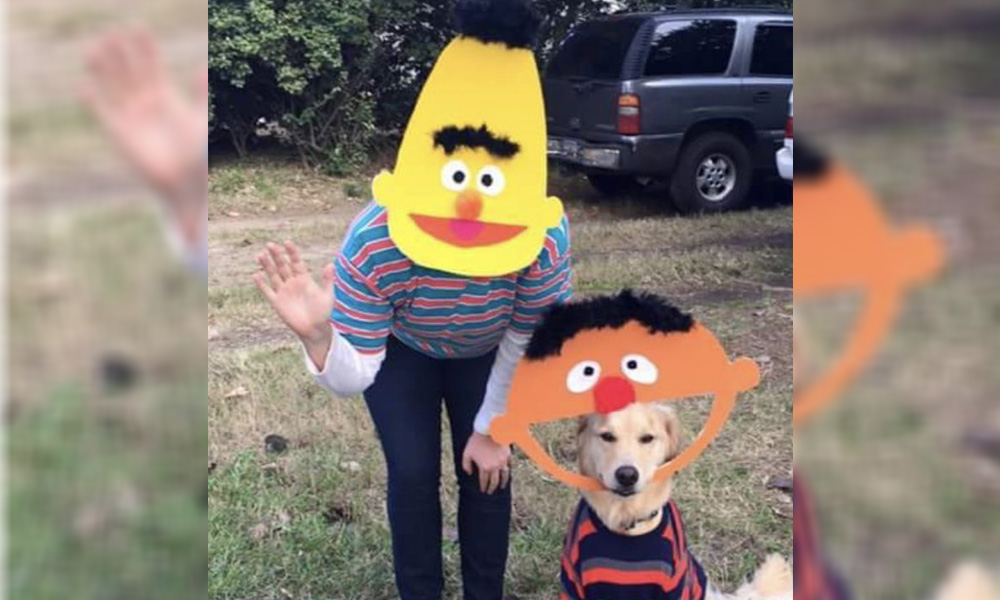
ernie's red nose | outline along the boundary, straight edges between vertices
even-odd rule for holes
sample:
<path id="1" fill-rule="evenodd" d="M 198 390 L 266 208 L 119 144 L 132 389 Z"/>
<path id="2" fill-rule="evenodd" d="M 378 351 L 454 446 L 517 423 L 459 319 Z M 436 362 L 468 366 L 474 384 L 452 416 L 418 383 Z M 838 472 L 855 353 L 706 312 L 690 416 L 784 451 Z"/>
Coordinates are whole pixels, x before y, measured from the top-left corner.
<path id="1" fill-rule="evenodd" d="M 610 376 L 601 379 L 594 388 L 593 393 L 596 411 L 603 414 L 610 413 L 624 408 L 635 401 L 635 391 L 633 387 L 626 379 L 616 376 Z"/>

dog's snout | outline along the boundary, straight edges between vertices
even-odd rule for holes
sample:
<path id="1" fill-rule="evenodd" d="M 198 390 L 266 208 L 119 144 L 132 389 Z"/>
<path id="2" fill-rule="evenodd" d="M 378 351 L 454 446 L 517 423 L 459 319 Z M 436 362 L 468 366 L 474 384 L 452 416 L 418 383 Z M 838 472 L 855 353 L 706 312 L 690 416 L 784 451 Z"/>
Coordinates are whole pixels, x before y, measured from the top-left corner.
<path id="1" fill-rule="evenodd" d="M 615 472 L 615 478 L 619 485 L 623 487 L 631 487 L 635 485 L 639 478 L 639 472 L 634 466 L 621 466 Z"/>

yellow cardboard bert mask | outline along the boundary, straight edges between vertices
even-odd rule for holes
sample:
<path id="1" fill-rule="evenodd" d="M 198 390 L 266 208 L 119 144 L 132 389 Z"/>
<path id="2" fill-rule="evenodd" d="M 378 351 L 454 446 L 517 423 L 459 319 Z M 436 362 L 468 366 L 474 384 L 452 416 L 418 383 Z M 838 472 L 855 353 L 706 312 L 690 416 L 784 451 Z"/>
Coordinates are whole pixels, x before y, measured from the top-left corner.
<path id="1" fill-rule="evenodd" d="M 564 484 L 582 489 L 603 490 L 600 481 L 563 469 L 544 449 L 530 432 L 530 426 L 599 412 L 608 413 L 624 408 L 635 402 L 659 402 L 709 394 L 714 395 L 712 409 L 701 433 L 688 447 L 657 470 L 654 480 L 662 480 L 693 462 L 719 434 L 734 407 L 738 393 L 755 387 L 760 380 L 756 363 L 743 357 L 731 362 L 712 332 L 653 294 L 634 295 L 626 290 L 614 297 L 597 297 L 552 308 L 537 328 L 512 381 L 506 413 L 495 417 L 490 426 L 490 436 L 500 444 L 516 443 L 541 468 Z"/>
<path id="2" fill-rule="evenodd" d="M 540 21 L 528 5 L 510 0 L 459 1 L 455 9 L 458 36 L 444 49 L 426 81 L 401 142 L 394 171 L 382 171 L 373 182 L 373 198 L 387 210 L 389 235 L 399 249 L 418 265 L 466 276 L 497 276 L 512 273 L 530 265 L 540 253 L 548 229 L 559 225 L 563 212 L 560 200 L 546 196 L 547 167 L 544 105 L 537 67 L 531 47 Z"/>

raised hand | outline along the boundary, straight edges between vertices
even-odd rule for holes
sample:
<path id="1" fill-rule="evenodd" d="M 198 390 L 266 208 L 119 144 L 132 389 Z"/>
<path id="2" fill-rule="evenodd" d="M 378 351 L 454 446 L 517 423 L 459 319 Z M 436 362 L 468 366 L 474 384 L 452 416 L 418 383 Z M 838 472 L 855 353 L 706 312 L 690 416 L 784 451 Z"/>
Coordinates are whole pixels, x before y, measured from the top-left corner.
<path id="1" fill-rule="evenodd" d="M 253 274 L 253 280 L 283 321 L 303 342 L 317 366 L 322 368 L 332 339 L 332 330 L 328 321 L 334 305 L 334 268 L 331 263 L 322 271 L 322 284 L 317 284 L 309 272 L 295 244 L 287 240 L 282 247 L 273 243 L 266 244 L 267 251 L 259 253 L 256 259 L 264 271 Z"/>
<path id="2" fill-rule="evenodd" d="M 207 69 L 198 70 L 197 94 L 188 97 L 170 76 L 160 56 L 157 45 L 148 31 L 142 29 L 108 34 L 95 44 L 88 56 L 89 76 L 80 88 L 83 101 L 124 156 L 152 186 L 158 190 L 183 226 L 190 225 L 191 235 L 199 233 L 207 199 L 208 88 Z"/>

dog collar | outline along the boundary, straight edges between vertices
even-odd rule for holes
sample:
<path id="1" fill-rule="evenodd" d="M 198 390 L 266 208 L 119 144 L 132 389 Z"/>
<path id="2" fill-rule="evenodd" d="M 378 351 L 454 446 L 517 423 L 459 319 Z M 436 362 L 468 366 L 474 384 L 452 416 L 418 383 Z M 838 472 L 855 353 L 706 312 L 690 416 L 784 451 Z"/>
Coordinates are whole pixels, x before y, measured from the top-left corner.
<path id="1" fill-rule="evenodd" d="M 655 519 L 661 514 L 662 508 L 659 508 L 653 512 L 645 518 L 635 520 L 622 528 L 623 532 L 628 532 L 634 530 L 638 526 L 644 523 L 646 523 Z"/>

